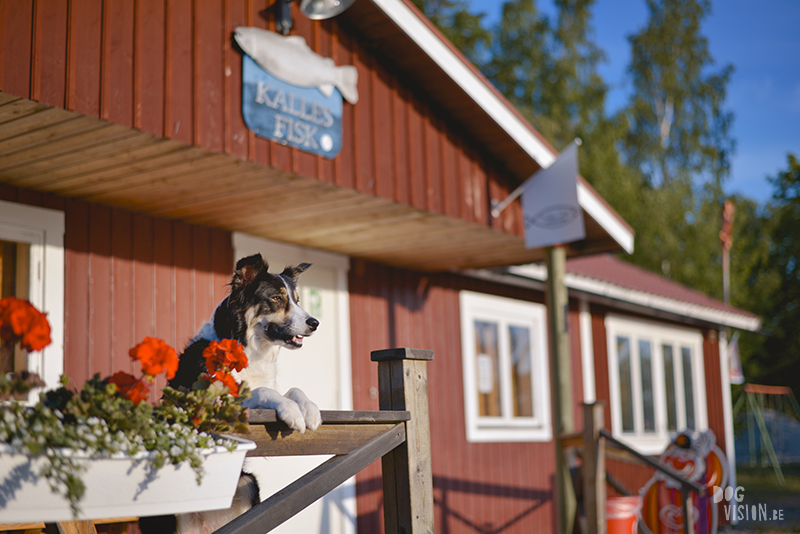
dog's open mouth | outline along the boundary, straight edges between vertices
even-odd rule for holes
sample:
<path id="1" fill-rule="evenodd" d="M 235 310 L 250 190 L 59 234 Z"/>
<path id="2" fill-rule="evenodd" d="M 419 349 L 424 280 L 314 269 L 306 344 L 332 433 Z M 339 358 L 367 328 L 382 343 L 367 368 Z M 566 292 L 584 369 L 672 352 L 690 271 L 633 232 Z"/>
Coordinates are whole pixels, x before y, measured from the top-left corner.
<path id="1" fill-rule="evenodd" d="M 304 338 L 306 336 L 298 335 L 291 335 L 283 331 L 281 328 L 274 324 L 269 324 L 266 329 L 267 337 L 273 341 L 282 341 L 287 348 L 298 348 L 302 347 Z"/>
<path id="2" fill-rule="evenodd" d="M 284 341 L 287 345 L 292 347 L 294 348 L 298 348 L 302 347 L 303 343 L 303 336 L 291 336 L 293 337 L 285 338 Z"/>

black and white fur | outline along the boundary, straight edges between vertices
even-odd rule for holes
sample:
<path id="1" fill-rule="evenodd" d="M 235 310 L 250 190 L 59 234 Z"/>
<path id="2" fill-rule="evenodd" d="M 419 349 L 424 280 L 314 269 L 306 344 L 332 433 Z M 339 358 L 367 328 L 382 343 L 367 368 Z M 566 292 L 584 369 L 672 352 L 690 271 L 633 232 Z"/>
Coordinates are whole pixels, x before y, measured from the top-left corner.
<path id="1" fill-rule="evenodd" d="M 319 408 L 300 390 L 294 387 L 282 395 L 277 390 L 277 359 L 280 348 L 296 349 L 302 346 L 304 338 L 314 333 L 320 322 L 300 307 L 296 285 L 298 277 L 311 266 L 307 263 L 286 267 L 280 274 L 268 273 L 268 266 L 259 253 L 239 260 L 231 282 L 231 294 L 219 304 L 209 322 L 205 324 L 181 356 L 179 369 L 174 379 L 168 384 L 172 387 L 189 387 L 206 368 L 202 353 L 212 340 L 237 339 L 242 344 L 248 359 L 248 367 L 236 375 L 237 380 L 247 382 L 253 396 L 242 404 L 248 408 L 276 409 L 278 417 L 291 428 L 302 433 L 307 429 L 316 430 L 321 423 Z"/>
<path id="2" fill-rule="evenodd" d="M 293 388 L 281 395 L 277 389 L 277 359 L 281 348 L 296 349 L 302 346 L 304 338 L 314 333 L 320 322 L 300 307 L 296 285 L 299 276 L 311 266 L 307 263 L 287 267 L 279 274 L 268 272 L 268 265 L 259 254 L 238 260 L 231 282 L 231 293 L 217 307 L 208 323 L 204 324 L 180 357 L 179 369 L 169 384 L 172 388 L 190 387 L 206 369 L 202 353 L 212 340 L 235 339 L 242 344 L 248 359 L 248 366 L 240 373 L 233 372 L 238 381 L 245 381 L 251 390 L 252 396 L 243 402 L 244 407 L 276 410 L 277 416 L 291 428 L 301 433 L 319 428 L 321 421 L 320 410 L 299 388 Z M 179 515 L 176 523 L 172 516 L 139 520 L 144 534 L 167 534 L 176 530 L 180 534 L 212 532 L 260 502 L 257 484 L 253 476 L 244 472 L 231 509 Z"/>

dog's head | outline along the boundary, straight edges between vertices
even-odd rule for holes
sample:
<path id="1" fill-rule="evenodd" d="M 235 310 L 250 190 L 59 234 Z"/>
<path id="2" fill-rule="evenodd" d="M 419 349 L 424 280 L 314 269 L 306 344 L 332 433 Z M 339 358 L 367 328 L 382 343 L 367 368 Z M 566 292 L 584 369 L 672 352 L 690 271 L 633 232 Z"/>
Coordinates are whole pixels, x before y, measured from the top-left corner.
<path id="1" fill-rule="evenodd" d="M 231 282 L 231 291 L 229 306 L 238 319 L 239 338 L 245 345 L 251 340 L 258 343 L 275 344 L 291 349 L 302 347 L 304 337 L 311 335 L 319 325 L 319 321 L 300 307 L 296 284 L 299 276 L 312 265 L 305 263 L 295 266 L 288 266 L 279 274 L 268 272 L 268 266 L 259 253 L 239 260 Z"/>

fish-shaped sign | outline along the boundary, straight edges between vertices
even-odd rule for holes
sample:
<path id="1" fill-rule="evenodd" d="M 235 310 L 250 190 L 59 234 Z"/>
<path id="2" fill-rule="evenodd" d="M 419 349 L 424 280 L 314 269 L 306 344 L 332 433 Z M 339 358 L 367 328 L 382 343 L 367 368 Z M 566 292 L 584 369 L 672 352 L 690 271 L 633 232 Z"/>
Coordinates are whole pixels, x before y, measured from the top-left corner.
<path id="1" fill-rule="evenodd" d="M 349 103 L 354 104 L 358 101 L 358 93 L 357 89 L 358 73 L 354 66 L 336 66 L 333 60 L 316 54 L 307 44 L 302 36 L 284 36 L 263 29 L 251 27 L 237 27 L 234 36 L 236 41 L 245 53 L 252 58 L 263 68 L 277 78 L 292 85 L 300 87 L 316 87 L 326 96 L 331 96 L 335 87 Z"/>
<path id="2" fill-rule="evenodd" d="M 242 111 L 246 126 L 259 136 L 331 159 L 340 152 L 342 140 L 342 96 L 352 103 L 358 101 L 357 82 L 357 70 L 351 66 L 336 66 L 332 60 L 318 55 L 309 48 L 302 37 L 293 36 L 285 37 L 262 29 L 238 27 L 234 36 L 244 52 L 243 61 L 243 88 Z"/>

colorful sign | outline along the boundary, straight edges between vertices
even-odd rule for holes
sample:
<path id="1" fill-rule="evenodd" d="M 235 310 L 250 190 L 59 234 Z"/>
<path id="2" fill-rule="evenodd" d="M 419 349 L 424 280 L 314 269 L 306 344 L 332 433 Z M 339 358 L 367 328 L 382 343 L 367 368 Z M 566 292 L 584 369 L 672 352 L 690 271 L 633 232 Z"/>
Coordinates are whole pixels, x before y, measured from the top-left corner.
<path id="1" fill-rule="evenodd" d="M 358 101 L 358 70 L 351 65 L 337 66 L 332 59 L 315 53 L 301 36 L 284 36 L 256 27 L 237 27 L 233 36 L 243 52 L 243 115 L 247 127 L 261 137 L 329 158 L 335 157 L 341 149 L 343 97 L 353 105 Z"/>
<path id="2" fill-rule="evenodd" d="M 700 432 L 687 431 L 680 434 L 670 443 L 660 458 L 661 463 L 671 468 L 684 478 L 705 487 L 707 491 L 705 496 L 701 497 L 692 491 L 692 500 L 694 524 L 694 532 L 698 534 L 716 534 L 718 523 L 718 506 L 712 502 L 712 487 L 717 486 L 724 487 L 727 481 L 726 457 L 716 445 L 716 439 L 712 430 Z M 680 486 L 675 480 L 660 472 L 656 472 L 642 490 L 640 500 L 640 529 L 646 534 L 681 534 L 685 533 L 682 495 Z"/>
<path id="3" fill-rule="evenodd" d="M 246 53 L 243 57 L 243 115 L 246 126 L 260 137 L 268 139 L 328 158 L 333 158 L 340 152 L 342 144 L 342 96 L 336 89 L 328 98 L 316 88 L 296 87 L 280 80 L 263 69 Z"/>

